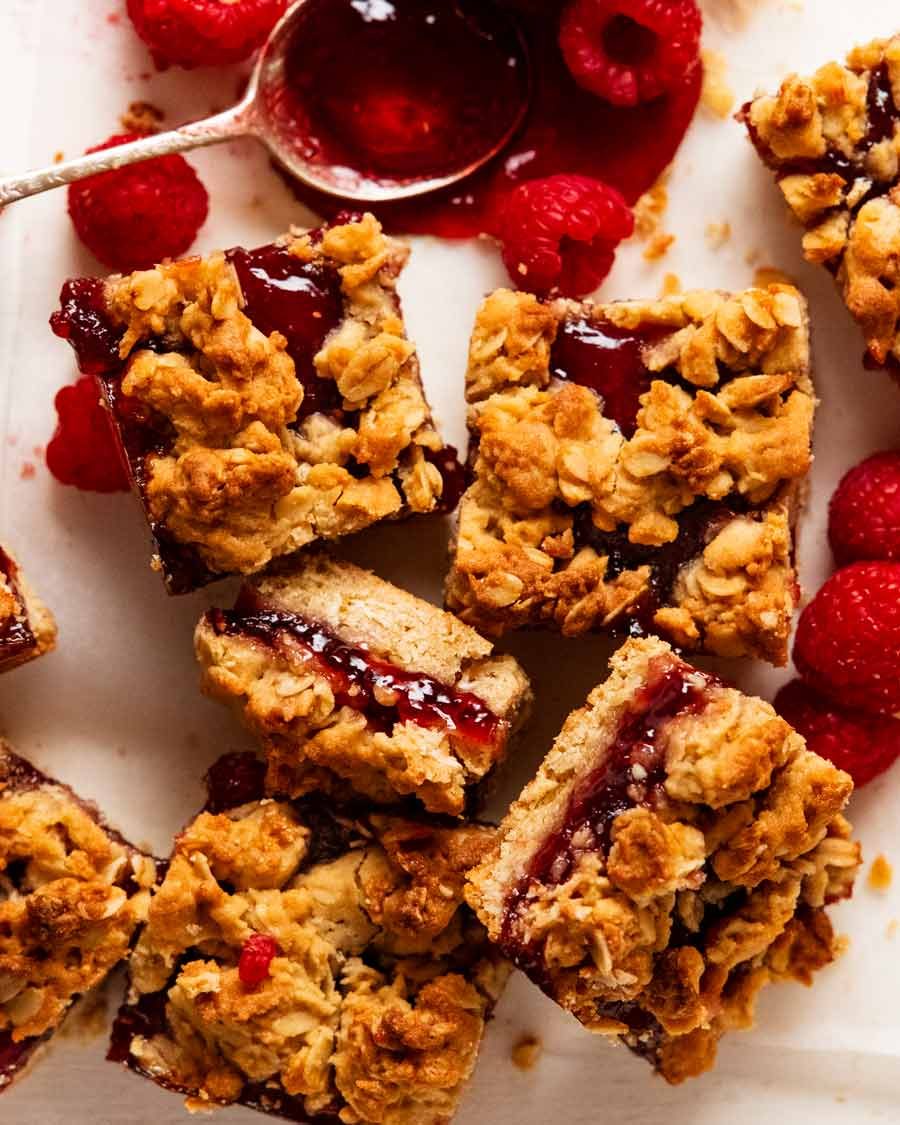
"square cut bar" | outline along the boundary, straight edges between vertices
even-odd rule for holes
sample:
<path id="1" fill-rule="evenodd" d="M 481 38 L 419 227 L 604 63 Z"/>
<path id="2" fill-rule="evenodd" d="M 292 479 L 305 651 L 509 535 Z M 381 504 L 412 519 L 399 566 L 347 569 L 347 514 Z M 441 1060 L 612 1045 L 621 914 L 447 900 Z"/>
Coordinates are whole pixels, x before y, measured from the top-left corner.
<path id="1" fill-rule="evenodd" d="M 317 788 L 343 795 L 350 789 L 377 801 L 390 803 L 415 795 L 429 811 L 461 816 L 475 790 L 504 756 L 508 741 L 524 721 L 532 698 L 528 680 L 513 656 L 493 654 L 491 643 L 451 615 L 349 563 L 316 552 L 296 569 L 248 581 L 232 611 L 213 609 L 203 616 L 194 635 L 204 692 L 236 706 L 246 725 L 262 739 L 272 789 L 295 797 Z"/>
<path id="2" fill-rule="evenodd" d="M 722 1032 L 752 1026 L 755 993 L 769 980 L 792 979 L 806 983 L 841 950 L 824 906 L 849 896 L 861 855 L 842 812 L 853 788 L 850 777 L 813 753 L 767 702 L 746 696 L 681 661 L 663 641 L 632 638 L 612 658 L 612 674 L 565 723 L 552 749 L 501 825 L 497 844 L 471 874 L 466 896 L 499 948 L 553 999 L 593 1031 L 619 1038 L 673 1084 L 711 1068 Z"/>
<path id="3" fill-rule="evenodd" d="M 263 766 L 253 755 L 232 755 L 220 760 L 210 772 L 210 803 L 179 837 L 130 964 L 130 995 L 114 1026 L 110 1058 L 188 1096 L 189 1108 L 237 1102 L 299 1121 L 326 1121 L 348 1125 L 446 1125 L 474 1066 L 486 1020 L 506 980 L 508 970 L 463 899 L 464 872 L 480 860 L 492 843 L 494 829 L 343 807 L 323 798 L 263 800 Z"/>
<path id="4" fill-rule="evenodd" d="M 9 550 L 0 546 L 0 672 L 6 671 L 53 650 L 56 646 L 57 630 L 53 615 L 30 588 L 17 561 Z"/>
<path id="5" fill-rule="evenodd" d="M 156 864 L 107 827 L 95 808 L 0 744 L 0 1093 L 21 1073 L 39 1046 L 51 1038 L 77 998 L 100 983 L 117 964 L 127 958 L 138 923 L 144 920 L 156 874 Z"/>
<path id="6" fill-rule="evenodd" d="M 778 185 L 795 218 L 806 228 L 802 242 L 805 259 L 823 265 L 833 274 L 849 310 L 864 334 L 867 365 L 897 367 L 900 361 L 900 182 L 897 163 L 900 150 L 900 35 L 851 49 L 845 64 L 829 62 L 808 78 L 790 74 L 775 96 L 761 95 L 743 107 L 740 115 L 762 160 L 773 170 Z"/>
<path id="7" fill-rule="evenodd" d="M 257 572 L 270 561 L 318 539 L 334 539 L 386 519 L 454 506 L 458 465 L 436 431 L 422 387 L 416 350 L 406 336 L 396 285 L 409 248 L 384 234 L 372 215 L 310 231 L 296 231 L 269 246 L 171 262 L 130 276 L 68 281 L 51 324 L 76 349 L 82 371 L 97 375 L 157 545 L 158 559 L 171 593 L 187 591 L 224 574 Z"/>
<path id="8" fill-rule="evenodd" d="M 525 293 L 500 290 L 489 296 L 478 313 L 471 342 L 466 384 L 469 409 L 471 483 L 463 497 L 447 593 L 447 606 L 480 631 L 495 635 L 520 626 L 550 625 L 571 636 L 590 630 L 662 633 L 682 647 L 733 657 L 750 655 L 784 665 L 798 589 L 793 561 L 792 530 L 810 461 L 810 438 L 814 406 L 805 300 L 794 287 L 774 284 L 731 295 L 701 290 L 656 301 L 600 304 L 540 300 Z"/>

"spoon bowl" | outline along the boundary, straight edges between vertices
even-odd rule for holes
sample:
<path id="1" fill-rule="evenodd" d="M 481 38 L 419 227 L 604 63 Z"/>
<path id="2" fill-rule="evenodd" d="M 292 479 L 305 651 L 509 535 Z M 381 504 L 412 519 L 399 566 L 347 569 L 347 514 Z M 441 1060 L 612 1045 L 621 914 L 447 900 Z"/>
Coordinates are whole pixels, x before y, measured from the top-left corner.
<path id="1" fill-rule="evenodd" d="M 490 11 L 505 31 L 504 40 L 511 49 L 505 64 L 518 72 L 519 101 L 509 106 L 500 127 L 486 134 L 478 151 L 467 151 L 458 164 L 441 168 L 439 172 L 398 176 L 356 168 L 348 160 L 324 160 L 314 146 L 304 145 L 289 103 L 291 70 L 303 67 L 304 33 L 309 34 L 314 19 L 330 8 L 323 0 L 296 0 L 274 28 L 258 56 L 244 96 L 234 107 L 211 117 L 18 176 L 0 179 L 0 206 L 93 175 L 151 158 L 217 144 L 248 135 L 260 140 L 286 172 L 306 187 L 353 203 L 378 204 L 423 195 L 454 184 L 475 172 L 505 147 L 523 121 L 529 105 L 531 89 L 530 61 L 525 38 L 512 17 L 482 2 L 477 5 L 481 16 Z M 352 8 L 379 19 L 389 17 L 402 0 L 353 0 Z M 364 129 L 366 105 L 357 107 Z M 333 73 L 334 84 L 345 81 L 339 73 Z"/>

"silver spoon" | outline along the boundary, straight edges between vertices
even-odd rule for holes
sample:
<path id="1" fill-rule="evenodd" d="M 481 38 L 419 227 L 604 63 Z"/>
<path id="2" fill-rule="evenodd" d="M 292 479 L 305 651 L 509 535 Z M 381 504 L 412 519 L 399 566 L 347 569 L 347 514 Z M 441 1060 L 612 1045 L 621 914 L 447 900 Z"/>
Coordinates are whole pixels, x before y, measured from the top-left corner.
<path id="1" fill-rule="evenodd" d="M 519 126 L 528 107 L 529 59 L 523 36 L 517 35 L 519 54 L 515 64 L 522 66 L 525 78 L 521 103 L 511 114 L 510 126 L 467 165 L 439 177 L 405 180 L 372 180 L 351 168 L 312 164 L 303 158 L 270 111 L 271 96 L 283 81 L 285 60 L 307 0 L 300 0 L 291 6 L 273 30 L 257 60 L 244 96 L 236 106 L 203 120 L 21 175 L 0 179 L 0 206 L 97 174 L 151 158 L 216 144 L 243 136 L 252 135 L 265 144 L 274 158 L 296 179 L 321 192 L 364 203 L 379 203 L 422 195 L 454 183 L 474 172 L 501 150 Z"/>

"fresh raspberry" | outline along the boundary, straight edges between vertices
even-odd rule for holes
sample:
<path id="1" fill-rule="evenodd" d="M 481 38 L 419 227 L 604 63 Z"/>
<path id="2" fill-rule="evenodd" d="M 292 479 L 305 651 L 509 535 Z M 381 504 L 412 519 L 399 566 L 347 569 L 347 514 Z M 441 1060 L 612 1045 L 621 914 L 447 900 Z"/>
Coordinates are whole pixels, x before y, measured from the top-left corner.
<path id="1" fill-rule="evenodd" d="M 775 710 L 804 737 L 810 750 L 829 760 L 852 776 L 856 786 L 861 787 L 886 770 L 900 755 L 900 720 L 887 716 L 872 716 L 861 711 L 842 708 L 832 703 L 798 678 L 780 688 L 774 700 Z"/>
<path id="2" fill-rule="evenodd" d="M 205 188 L 190 165 L 181 156 L 171 155 L 152 159 L 138 164 L 87 178 L 70 186 L 68 199 L 69 213 L 80 239 L 103 264 L 116 271 L 127 272 L 150 267 L 166 258 L 182 256 L 189 248 L 207 217 L 208 197 Z M 115 136 L 87 151 L 94 152 L 136 139 L 135 133 Z"/>
<path id="3" fill-rule="evenodd" d="M 562 15 L 559 34 L 559 44 L 569 71 L 580 86 L 614 105 L 631 106 L 657 98 L 685 80 L 698 63 L 702 17 L 694 0 L 572 0 Z"/>
<path id="4" fill-rule="evenodd" d="M 802 677 L 838 705 L 870 712 L 890 714 L 900 711 L 900 562 L 859 562 L 840 570 L 829 578 L 801 615 L 794 644 L 794 660 Z"/>
<path id="5" fill-rule="evenodd" d="M 128 491 L 130 487 L 128 474 L 108 411 L 101 405 L 99 388 L 94 377 L 85 375 L 72 385 L 63 387 L 55 396 L 55 406 L 58 416 L 57 428 L 46 450 L 46 463 L 53 476 L 62 483 L 84 490 L 102 492 Z"/>
<path id="6" fill-rule="evenodd" d="M 248 988 L 255 988 L 269 976 L 271 962 L 279 952 L 279 947 L 275 939 L 270 936 L 261 934 L 254 934 L 244 942 L 241 952 L 238 965 L 238 974 L 243 985 Z"/>
<path id="7" fill-rule="evenodd" d="M 602 182 L 585 176 L 560 174 L 551 177 L 523 182 L 505 197 L 498 218 L 497 233 L 503 244 L 503 258 L 510 276 L 518 287 L 543 296 L 552 292 L 571 297 L 580 297 L 593 292 L 613 265 L 615 246 L 633 232 L 633 217 L 622 196 L 614 189 Z"/>
<path id="8" fill-rule="evenodd" d="M 243 60 L 264 43 L 270 32 L 286 9 L 287 0 L 128 0 L 127 11 L 137 33 L 150 50 L 157 65 L 162 68 L 172 64 L 188 68 L 229 64 Z"/>
<path id="9" fill-rule="evenodd" d="M 833 553 L 839 565 L 868 560 L 886 560 L 900 562 L 900 451 L 876 453 L 851 469 L 842 479 L 831 500 L 828 533 Z"/>

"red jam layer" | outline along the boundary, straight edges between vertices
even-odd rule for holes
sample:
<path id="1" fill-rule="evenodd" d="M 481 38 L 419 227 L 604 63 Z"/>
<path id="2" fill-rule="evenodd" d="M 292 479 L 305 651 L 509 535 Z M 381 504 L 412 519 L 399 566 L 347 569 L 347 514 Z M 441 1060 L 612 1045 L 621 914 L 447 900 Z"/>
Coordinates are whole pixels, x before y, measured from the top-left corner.
<path id="1" fill-rule="evenodd" d="M 539 948 L 524 947 L 515 941 L 514 926 L 532 884 L 557 885 L 569 878 L 580 855 L 592 852 L 609 853 L 613 823 L 620 814 L 634 807 L 653 807 L 664 797 L 663 788 L 666 777 L 665 761 L 656 739 L 661 728 L 680 715 L 701 713 L 707 704 L 709 689 L 720 681 L 683 663 L 663 660 L 649 670 L 648 680 L 621 718 L 618 730 L 599 767 L 585 777 L 573 788 L 560 829 L 549 835 L 532 858 L 522 879 L 507 897 L 501 941 L 521 969 L 543 978 L 543 959 Z"/>
<path id="2" fill-rule="evenodd" d="M 630 204 L 653 185 L 674 158 L 697 107 L 703 72 L 698 65 L 682 86 L 667 96 L 634 108 L 613 107 L 577 85 L 566 67 L 556 41 L 562 0 L 504 0 L 503 6 L 517 18 L 529 50 L 532 76 L 532 99 L 526 121 L 500 155 L 483 170 L 451 188 L 425 198 L 379 207 L 379 218 L 392 229 L 460 238 L 495 231 L 507 191 L 523 181 L 564 172 L 594 177 L 616 187 Z M 451 76 L 463 89 L 481 82 L 482 56 L 478 52 L 444 50 L 436 65 L 437 73 Z M 379 166 L 398 168 L 418 151 L 421 141 L 414 129 L 389 129 L 390 143 L 381 154 Z M 355 88 L 377 91 L 387 82 L 376 55 L 360 59 L 362 70 L 354 79 Z M 395 51 L 414 54 L 419 42 L 410 38 L 416 24 L 402 17 L 390 23 L 391 34 L 397 34 Z M 403 12 L 422 11 L 412 0 L 363 0 L 349 5 L 359 12 L 380 8 Z M 333 215 L 340 205 L 332 199 L 291 182 L 293 189 L 320 214 Z M 418 120 L 444 114 L 452 103 L 444 102 L 432 107 L 429 99 Z M 459 7 L 465 13 L 477 6 L 447 2 L 428 5 L 428 11 Z M 334 49 L 341 52 L 341 72 L 346 45 L 334 39 Z M 440 91 L 443 86 L 429 81 L 423 89 Z M 496 124 L 487 112 L 485 129 Z M 367 144 L 378 147 L 377 138 Z"/>
<path id="3" fill-rule="evenodd" d="M 374 656 L 364 649 L 347 644 L 325 627 L 295 614 L 260 607 L 253 612 L 213 610 L 207 614 L 207 621 L 217 634 L 250 637 L 271 646 L 286 649 L 297 645 L 315 660 L 330 683 L 338 706 L 347 706 L 364 713 L 370 724 L 377 729 L 390 731 L 397 722 L 411 722 L 428 728 L 441 728 L 469 742 L 487 744 L 497 742 L 503 733 L 504 724 L 476 694 L 454 689 L 422 673 L 408 671 Z"/>
<path id="4" fill-rule="evenodd" d="M 267 108 L 279 131 L 305 161 L 326 169 L 339 168 L 340 184 L 393 183 L 441 177 L 467 167 L 510 134 L 519 119 L 528 94 L 528 73 L 515 20 L 498 6 L 462 0 L 307 0 L 286 55 L 283 81 L 269 97 Z"/>
<path id="5" fill-rule="evenodd" d="M 12 1028 L 0 1031 L 0 1094 L 12 1082 L 18 1072 L 24 1067 L 32 1053 L 44 1037 L 29 1038 L 23 1041 L 16 1042 L 12 1040 Z"/>
<path id="6" fill-rule="evenodd" d="M 640 396 L 650 389 L 651 374 L 643 362 L 642 351 L 665 335 L 666 329 L 648 326 L 640 330 L 621 328 L 606 321 L 575 318 L 563 321 L 551 349 L 550 370 L 553 376 L 588 387 L 603 397 L 603 414 L 615 422 L 626 438 L 630 438 L 636 430 Z"/>
<path id="7" fill-rule="evenodd" d="M 23 614 L 10 616 L 0 621 L 0 666 L 9 661 L 14 660 L 35 647 L 36 641 L 27 619 L 27 615 L 23 610 Z M 18 568 L 13 559 L 0 548 L 0 569 L 19 604 L 24 605 L 18 581 Z"/>
<path id="8" fill-rule="evenodd" d="M 282 248 L 272 245 L 252 251 L 236 248 L 227 255 L 235 267 L 246 303 L 244 310 L 255 326 L 267 336 L 276 331 L 286 337 L 288 353 L 294 361 L 297 376 L 303 386 L 304 396 L 298 415 L 298 420 L 317 412 L 333 412 L 340 409 L 341 398 L 333 381 L 316 377 L 313 360 L 328 334 L 341 323 L 344 312 L 340 277 L 337 270 L 320 261 L 304 261 Z"/>

